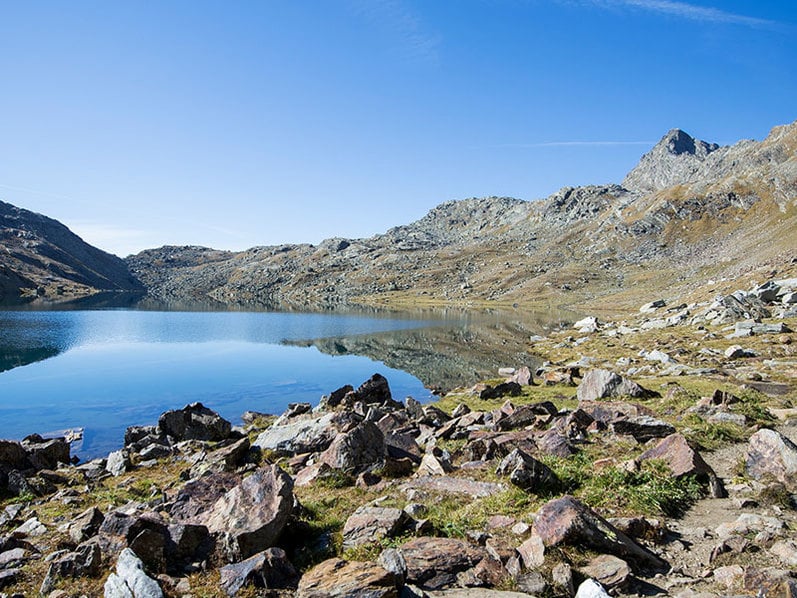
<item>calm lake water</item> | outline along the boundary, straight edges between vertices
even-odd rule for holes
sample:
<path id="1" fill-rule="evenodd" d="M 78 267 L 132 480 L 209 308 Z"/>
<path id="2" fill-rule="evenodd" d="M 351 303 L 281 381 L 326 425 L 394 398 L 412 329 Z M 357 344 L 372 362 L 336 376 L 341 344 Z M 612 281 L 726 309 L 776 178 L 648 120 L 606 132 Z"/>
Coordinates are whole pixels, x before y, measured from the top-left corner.
<path id="1" fill-rule="evenodd" d="M 121 447 L 125 428 L 133 424 L 155 424 L 160 413 L 198 400 L 236 424 L 245 410 L 280 414 L 290 402 L 304 401 L 316 404 L 321 395 L 347 384 L 358 385 L 377 371 L 387 378 L 396 399 L 412 396 L 421 401 L 430 399 L 430 392 L 417 377 L 367 357 L 348 354 L 334 355 L 323 353 L 310 342 L 314 339 L 347 338 L 441 325 L 433 321 L 313 314 L 218 312 L 165 312 L 126 310 L 98 311 L 0 311 L 0 438 L 19 439 L 33 432 L 45 435 L 69 428 L 85 428 L 83 444 L 72 451 L 84 460 Z"/>

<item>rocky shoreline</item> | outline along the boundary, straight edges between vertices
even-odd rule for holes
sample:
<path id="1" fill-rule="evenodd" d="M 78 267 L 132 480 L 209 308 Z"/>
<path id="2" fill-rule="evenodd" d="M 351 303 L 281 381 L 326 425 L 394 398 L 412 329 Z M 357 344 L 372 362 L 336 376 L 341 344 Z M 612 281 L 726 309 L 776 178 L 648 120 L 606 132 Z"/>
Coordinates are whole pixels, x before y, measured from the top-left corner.
<path id="1" fill-rule="evenodd" d="M 316 406 L 295 404 L 279 417 L 247 412 L 239 429 L 199 403 L 162 414 L 157 425 L 128 428 L 122 449 L 90 463 L 72 464 L 68 441 L 30 436 L 21 442 L 0 440 L 0 596 L 92 597 L 331 596 L 422 596 L 479 597 L 646 595 L 707 596 L 789 596 L 797 593 L 797 365 L 793 330 L 797 324 L 797 279 L 788 277 L 790 265 L 779 277 L 727 295 L 689 302 L 653 301 L 621 323 L 586 317 L 569 329 L 530 339 L 530 351 L 547 361 L 535 372 L 520 364 L 501 370 L 497 378 L 451 392 L 433 404 L 395 400 L 383 376 L 333 391 Z"/>

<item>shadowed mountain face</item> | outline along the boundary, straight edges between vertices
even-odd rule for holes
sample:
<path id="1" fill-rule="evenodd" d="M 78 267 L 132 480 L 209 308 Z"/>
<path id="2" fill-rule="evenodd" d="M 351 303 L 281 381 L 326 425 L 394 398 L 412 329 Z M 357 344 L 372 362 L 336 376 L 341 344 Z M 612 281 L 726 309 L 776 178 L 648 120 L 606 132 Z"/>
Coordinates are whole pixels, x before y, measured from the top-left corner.
<path id="1" fill-rule="evenodd" d="M 241 252 L 227 252 L 199 247 L 165 247 L 144 251 L 127 259 L 132 272 L 145 284 L 150 295 L 167 301 L 211 301 L 230 306 L 294 309 L 333 309 L 354 304 L 411 308 L 427 305 L 455 305 L 467 308 L 493 304 L 509 305 L 543 301 L 578 306 L 584 301 L 605 305 L 639 300 L 632 296 L 635 287 L 653 295 L 694 283 L 698 279 L 729 274 L 770 259 L 781 259 L 793 250 L 797 204 L 797 123 L 773 129 L 764 142 L 744 141 L 725 147 L 700 141 L 677 129 L 670 132 L 640 160 L 621 185 L 614 184 L 563 189 L 544 200 L 532 202 L 496 197 L 449 202 L 439 205 L 418 221 L 366 239 L 329 239 L 317 245 L 292 245 L 257 247 Z"/>
<path id="2" fill-rule="evenodd" d="M 25 302 L 37 296 L 52 299 L 65 299 L 87 295 L 98 290 L 134 292 L 143 292 L 143 286 L 132 276 L 123 260 L 89 245 L 58 221 L 0 201 L 0 246 L 3 256 L 0 266 L 0 304 L 13 304 Z"/>

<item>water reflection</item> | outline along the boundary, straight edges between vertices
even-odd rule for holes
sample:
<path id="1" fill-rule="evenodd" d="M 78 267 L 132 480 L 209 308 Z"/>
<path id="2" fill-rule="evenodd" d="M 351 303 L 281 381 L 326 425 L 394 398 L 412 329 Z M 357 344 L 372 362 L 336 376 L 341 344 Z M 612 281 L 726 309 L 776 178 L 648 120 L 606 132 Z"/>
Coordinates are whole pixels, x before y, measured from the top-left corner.
<path id="1" fill-rule="evenodd" d="M 382 362 L 391 367 L 408 372 L 419 379 L 429 388 L 443 391 L 472 384 L 478 380 L 496 376 L 499 367 L 535 366 L 538 361 L 533 352 L 532 336 L 544 334 L 552 328 L 557 328 L 577 317 L 574 313 L 559 309 L 551 309 L 532 313 L 509 310 L 482 312 L 463 312 L 452 310 L 445 312 L 426 312 L 427 316 L 434 314 L 443 323 L 433 326 L 368 334 L 318 339 L 291 343 L 314 347 L 330 355 L 361 355 Z"/>

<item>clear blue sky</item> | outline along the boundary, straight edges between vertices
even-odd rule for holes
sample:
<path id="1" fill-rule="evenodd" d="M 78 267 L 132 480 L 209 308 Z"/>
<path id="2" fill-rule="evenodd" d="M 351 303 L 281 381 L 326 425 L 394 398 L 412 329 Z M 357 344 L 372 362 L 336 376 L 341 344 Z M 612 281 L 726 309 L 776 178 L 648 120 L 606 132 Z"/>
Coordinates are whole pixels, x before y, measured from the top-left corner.
<path id="1" fill-rule="evenodd" d="M 702 139 L 727 144 L 743 138 L 764 138 L 772 126 L 797 120 L 797 1 L 780 0 L 315 0 L 62 2 L 0 0 L 0 199 L 60 219 L 90 242 L 120 255 L 164 244 L 197 244 L 227 249 L 286 242 L 317 242 L 329 236 L 364 237 L 416 219 L 442 201 L 498 194 L 538 200 L 566 185 L 617 182 L 666 131 L 677 126 Z"/>

